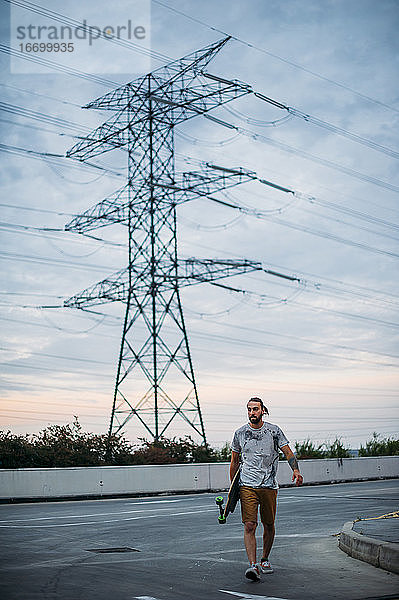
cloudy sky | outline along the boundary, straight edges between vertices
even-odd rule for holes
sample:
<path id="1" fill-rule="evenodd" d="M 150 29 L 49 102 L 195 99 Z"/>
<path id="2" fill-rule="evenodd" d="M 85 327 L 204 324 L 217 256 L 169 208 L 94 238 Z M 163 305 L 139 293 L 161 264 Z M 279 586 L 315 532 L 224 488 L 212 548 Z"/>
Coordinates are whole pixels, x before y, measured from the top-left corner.
<path id="1" fill-rule="evenodd" d="M 199 116 L 176 128 L 176 168 L 195 171 L 200 161 L 255 171 L 259 177 L 295 191 L 295 196 L 276 191 L 258 182 L 237 187 L 218 198 L 247 207 L 246 213 L 203 199 L 178 207 L 180 257 L 247 259 L 263 262 L 264 268 L 299 277 L 301 284 L 256 272 L 225 281 L 246 294 L 203 285 L 183 290 L 182 299 L 207 436 L 212 445 L 222 445 L 246 419 L 245 406 L 248 397 L 261 396 L 269 408 L 271 422 L 278 423 L 292 442 L 309 438 L 319 443 L 341 437 L 344 443 L 356 449 L 376 432 L 392 437 L 398 430 L 398 279 L 399 181 L 398 2 L 391 0 L 248 1 L 168 0 L 146 2 L 117 0 L 113 3 L 65 1 L 1 2 L 2 55 L 1 172 L 1 388 L 0 427 L 17 433 L 36 432 L 50 424 L 70 422 L 75 414 L 87 431 L 105 432 L 109 423 L 124 308 L 122 304 L 101 305 L 102 316 L 60 307 L 63 301 L 126 266 L 126 231 L 117 225 L 101 230 L 101 241 L 62 231 L 69 220 L 122 187 L 126 170 L 124 155 L 110 152 L 98 158 L 101 170 L 62 158 L 74 143 L 109 117 L 107 113 L 79 108 L 120 85 L 230 34 L 233 38 L 206 68 L 212 74 L 249 83 L 255 91 L 295 109 L 290 114 L 250 94 L 214 111 L 214 116 L 234 126 L 235 130 Z M 92 26 L 92 39 L 73 39 L 74 50 L 62 52 L 45 28 L 38 39 L 38 27 L 61 27 L 60 18 Z M 96 38 L 94 26 L 117 32 L 128 44 Z M 146 435 L 133 419 L 124 433 L 130 441 Z M 192 433 L 181 420 L 169 434 L 181 436 Z"/>

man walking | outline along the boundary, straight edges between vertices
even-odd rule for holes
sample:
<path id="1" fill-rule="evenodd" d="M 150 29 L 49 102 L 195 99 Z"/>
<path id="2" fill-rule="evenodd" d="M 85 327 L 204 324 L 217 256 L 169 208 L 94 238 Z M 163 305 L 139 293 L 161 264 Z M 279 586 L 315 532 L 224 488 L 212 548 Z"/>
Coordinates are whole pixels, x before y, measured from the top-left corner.
<path id="1" fill-rule="evenodd" d="M 297 460 L 289 446 L 286 437 L 278 426 L 263 421 L 263 415 L 269 413 L 260 398 L 250 398 L 247 406 L 249 423 L 241 427 L 235 432 L 231 446 L 232 452 L 230 468 L 231 481 L 241 465 L 240 482 L 240 494 L 242 518 L 244 525 L 244 542 L 250 565 L 245 574 L 246 578 L 256 581 L 260 579 L 260 573 L 273 573 L 269 558 L 269 554 L 274 540 L 275 530 L 274 526 L 278 485 L 276 479 L 279 453 L 279 449 L 283 452 L 293 472 L 292 480 L 298 486 L 302 484 L 303 479 L 300 473 Z M 263 538 L 263 553 L 259 565 L 256 560 L 256 540 L 255 533 L 258 521 L 258 508 L 264 529 Z"/>

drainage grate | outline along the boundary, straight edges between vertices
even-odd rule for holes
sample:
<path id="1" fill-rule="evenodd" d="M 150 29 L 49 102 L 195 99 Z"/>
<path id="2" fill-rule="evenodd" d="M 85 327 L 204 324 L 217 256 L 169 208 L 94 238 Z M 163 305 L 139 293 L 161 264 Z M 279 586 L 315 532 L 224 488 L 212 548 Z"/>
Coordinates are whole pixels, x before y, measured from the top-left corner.
<path id="1" fill-rule="evenodd" d="M 140 550 L 134 548 L 126 547 L 118 547 L 114 548 L 105 548 L 91 549 L 87 549 L 87 551 L 97 553 L 112 553 L 133 552 L 140 552 Z"/>

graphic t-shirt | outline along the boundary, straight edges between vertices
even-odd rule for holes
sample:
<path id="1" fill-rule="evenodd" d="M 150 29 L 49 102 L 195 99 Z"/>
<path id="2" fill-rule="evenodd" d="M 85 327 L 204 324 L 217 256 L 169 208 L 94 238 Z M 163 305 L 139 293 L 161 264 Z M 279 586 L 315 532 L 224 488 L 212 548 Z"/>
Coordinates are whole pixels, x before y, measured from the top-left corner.
<path id="1" fill-rule="evenodd" d="M 240 485 L 259 488 L 259 487 L 266 488 L 278 489 L 276 478 L 278 463 L 278 449 L 289 443 L 281 429 L 276 425 L 264 422 L 261 428 L 257 429 L 252 428 L 248 423 L 235 431 L 231 446 L 231 450 L 240 453 L 241 470 Z"/>

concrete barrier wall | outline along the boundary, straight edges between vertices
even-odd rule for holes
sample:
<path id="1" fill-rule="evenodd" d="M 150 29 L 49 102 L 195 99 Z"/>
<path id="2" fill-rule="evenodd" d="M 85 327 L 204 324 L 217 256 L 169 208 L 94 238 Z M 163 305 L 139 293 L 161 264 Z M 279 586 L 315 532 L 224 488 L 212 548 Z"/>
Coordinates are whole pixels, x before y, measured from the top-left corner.
<path id="1" fill-rule="evenodd" d="M 208 463 L 155 466 L 121 466 L 32 469 L 0 469 L 0 501 L 7 501 L 27 499 L 40 499 L 107 496 L 191 492 L 219 491 L 227 489 L 229 485 L 228 472 L 228 463 Z M 399 477 L 399 456 L 391 457 L 304 460 L 299 463 L 306 484 L 312 484 L 371 479 Z M 285 461 L 279 463 L 278 478 L 280 486 L 291 485 L 292 470 Z"/>

